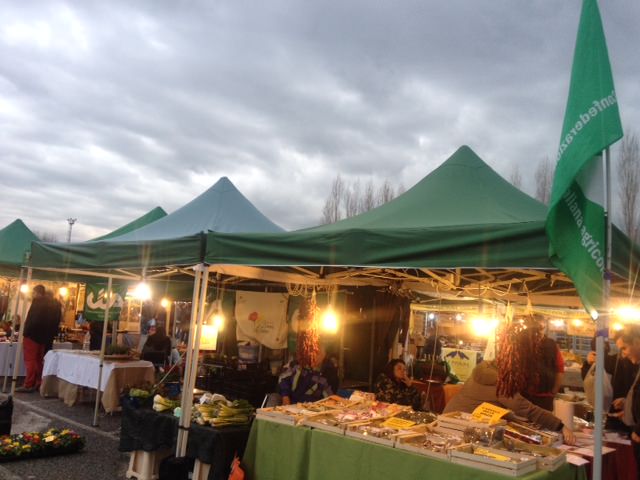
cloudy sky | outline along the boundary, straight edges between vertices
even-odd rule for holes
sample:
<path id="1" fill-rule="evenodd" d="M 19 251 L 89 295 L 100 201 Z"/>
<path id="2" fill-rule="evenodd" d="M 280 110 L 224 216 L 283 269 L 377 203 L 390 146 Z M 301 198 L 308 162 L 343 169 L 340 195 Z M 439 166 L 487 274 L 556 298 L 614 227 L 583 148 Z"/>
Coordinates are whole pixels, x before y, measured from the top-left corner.
<path id="1" fill-rule="evenodd" d="M 525 191 L 534 192 L 533 173 L 538 162 L 557 150 L 581 2 L 577 0 L 321 1 L 126 1 L 26 2 L 0 1 L 0 227 L 20 217 L 33 229 L 66 236 L 66 217 L 77 217 L 74 240 L 83 240 L 118 227 L 159 204 L 170 213 L 225 175 L 270 218 L 289 230 L 317 224 L 332 180 L 338 172 L 347 179 L 412 186 L 465 143 L 507 178 L 516 164 L 523 174 Z M 636 0 L 600 1 L 624 129 L 640 130 L 640 28 L 640 3 Z"/>

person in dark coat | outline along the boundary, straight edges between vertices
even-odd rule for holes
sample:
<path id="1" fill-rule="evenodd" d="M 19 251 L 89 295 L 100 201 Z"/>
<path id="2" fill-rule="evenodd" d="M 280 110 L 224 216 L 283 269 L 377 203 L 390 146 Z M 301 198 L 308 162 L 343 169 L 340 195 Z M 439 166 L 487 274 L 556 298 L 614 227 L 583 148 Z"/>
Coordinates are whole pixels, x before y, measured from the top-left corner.
<path id="1" fill-rule="evenodd" d="M 419 391 L 412 385 L 412 381 L 408 376 L 406 370 L 406 365 L 402 359 L 394 359 L 389 362 L 376 381 L 375 388 L 376 400 L 389 403 L 394 403 L 407 406 L 411 406 L 415 410 L 422 410 L 422 399 Z"/>
<path id="2" fill-rule="evenodd" d="M 171 353 L 171 339 L 166 335 L 164 327 L 158 326 L 151 329 L 155 328 L 155 332 L 150 335 L 145 343 L 141 356 L 142 359 L 148 359 L 154 363 L 161 363 L 153 360 L 161 358 L 163 359 L 163 364 L 167 362 Z"/>
<path id="3" fill-rule="evenodd" d="M 39 388 L 42 378 L 42 372 L 44 364 L 44 357 L 48 348 L 52 346 L 53 340 L 58 331 L 61 315 L 59 303 L 46 295 L 46 291 L 43 285 L 36 285 L 32 291 L 32 303 L 24 323 L 24 331 L 23 348 L 26 376 L 23 386 L 16 391 L 25 392 L 33 392 Z"/>

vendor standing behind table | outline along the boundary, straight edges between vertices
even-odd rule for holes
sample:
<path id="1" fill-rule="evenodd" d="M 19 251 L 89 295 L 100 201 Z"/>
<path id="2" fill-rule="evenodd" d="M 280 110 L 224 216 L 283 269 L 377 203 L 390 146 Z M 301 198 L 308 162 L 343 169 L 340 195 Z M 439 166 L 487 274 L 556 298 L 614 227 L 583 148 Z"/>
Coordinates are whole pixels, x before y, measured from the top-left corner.
<path id="1" fill-rule="evenodd" d="M 544 335 L 541 342 L 540 353 L 536 359 L 532 359 L 532 371 L 535 372 L 534 378 L 536 379 L 527 391 L 522 393 L 524 397 L 534 404 L 549 411 L 553 411 L 554 403 L 554 397 L 559 391 L 563 381 L 564 373 L 564 361 L 561 353 L 555 341 Z"/>
<path id="2" fill-rule="evenodd" d="M 401 405 L 410 406 L 416 410 L 422 410 L 422 399 L 420 393 L 416 388 L 412 386 L 412 381 L 407 374 L 406 365 L 402 359 L 394 359 L 389 362 L 376 381 L 374 390 L 376 395 L 376 400 L 384 402 L 400 404 Z"/>
<path id="3" fill-rule="evenodd" d="M 317 401 L 332 395 L 333 392 L 327 380 L 322 374 L 320 370 L 325 357 L 325 352 L 321 347 L 312 365 L 310 361 L 296 362 L 292 363 L 290 367 L 282 373 L 279 379 L 278 392 L 282 398 L 282 403 L 285 405 L 302 402 L 310 402 Z"/>
<path id="4" fill-rule="evenodd" d="M 164 327 L 159 326 L 157 327 L 152 327 L 149 332 L 150 333 L 144 345 L 141 355 L 141 360 L 148 360 L 155 364 L 165 364 L 169 362 L 172 348 L 171 339 L 166 334 Z"/>
<path id="5" fill-rule="evenodd" d="M 484 402 L 490 403 L 511 410 L 516 416 L 525 418 L 529 421 L 537 424 L 548 430 L 557 431 L 562 431 L 565 443 L 572 445 L 576 441 L 572 431 L 563 424 L 561 420 L 548 411 L 535 405 L 518 393 L 511 397 L 497 397 L 498 370 L 495 362 L 482 361 L 473 371 L 471 376 L 464 384 L 461 390 L 449 402 L 444 409 L 444 413 L 457 411 L 471 413 Z"/>

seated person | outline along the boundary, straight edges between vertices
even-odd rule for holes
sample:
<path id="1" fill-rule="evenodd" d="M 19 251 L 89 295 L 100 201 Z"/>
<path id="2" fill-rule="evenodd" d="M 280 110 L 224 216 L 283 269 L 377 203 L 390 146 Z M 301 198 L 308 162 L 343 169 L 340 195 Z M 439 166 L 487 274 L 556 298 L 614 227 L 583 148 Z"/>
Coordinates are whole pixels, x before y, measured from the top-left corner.
<path id="1" fill-rule="evenodd" d="M 511 410 L 515 416 L 526 418 L 530 422 L 535 423 L 550 431 L 562 431 L 565 443 L 570 445 L 576 442 L 572 431 L 563 425 L 562 421 L 550 412 L 533 404 L 521 395 L 517 394 L 512 397 L 498 397 L 496 392 L 498 379 L 498 370 L 495 362 L 483 361 L 473 371 L 471 377 L 464 384 L 463 388 L 449 402 L 444 409 L 444 413 L 457 411 L 471 413 L 484 401 Z"/>
<path id="2" fill-rule="evenodd" d="M 150 333 L 144 345 L 141 356 L 142 359 L 148 359 L 154 363 L 166 363 L 171 353 L 171 340 L 165 333 L 164 327 L 160 326 L 156 328 L 154 327 L 150 328 Z M 162 362 L 157 360 L 162 359 Z"/>
<path id="3" fill-rule="evenodd" d="M 410 406 L 416 410 L 421 409 L 422 405 L 421 395 L 416 388 L 412 386 L 412 380 L 408 377 L 404 361 L 400 359 L 394 359 L 389 362 L 377 379 L 374 390 L 376 395 L 376 400 L 384 402 Z"/>
<path id="4" fill-rule="evenodd" d="M 305 364 L 298 362 L 292 363 L 290 368 L 284 371 L 279 378 L 278 391 L 282 398 L 283 405 L 289 405 L 293 403 L 318 401 L 333 394 L 331 387 L 326 379 L 319 370 L 324 360 L 324 353 L 321 349 L 314 362 L 314 365 Z"/>
<path id="5" fill-rule="evenodd" d="M 435 413 L 442 413 L 445 406 L 445 396 L 443 384 L 448 383 L 457 383 L 459 380 L 452 371 L 448 363 L 441 358 L 442 350 L 442 344 L 439 338 L 434 335 L 426 339 L 423 351 L 425 355 L 425 360 L 419 361 L 417 370 L 418 372 L 417 377 L 421 380 L 427 383 L 425 408 Z"/>
<path id="6" fill-rule="evenodd" d="M 324 378 L 326 378 L 333 392 L 336 393 L 339 388 L 338 356 L 335 353 L 327 351 L 325 358 L 321 366 L 321 371 Z"/>

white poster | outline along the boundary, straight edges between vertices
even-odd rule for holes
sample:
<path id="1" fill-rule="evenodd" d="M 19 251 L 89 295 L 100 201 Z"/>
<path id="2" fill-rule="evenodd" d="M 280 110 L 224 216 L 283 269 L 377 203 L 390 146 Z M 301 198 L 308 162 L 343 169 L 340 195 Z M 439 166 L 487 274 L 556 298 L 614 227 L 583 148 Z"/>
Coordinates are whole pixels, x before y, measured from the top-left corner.
<path id="1" fill-rule="evenodd" d="M 471 375 L 471 373 L 475 367 L 477 362 L 477 356 L 478 352 L 473 350 L 466 350 L 451 348 L 443 348 L 442 351 L 443 358 L 449 363 L 453 372 L 463 382 L 467 380 Z"/>
<path id="2" fill-rule="evenodd" d="M 271 349 L 281 349 L 287 347 L 287 323 L 286 319 L 288 295 L 279 293 L 245 292 L 237 292 L 236 297 L 235 315 L 237 322 L 237 341 L 242 342 L 260 343 Z"/>

